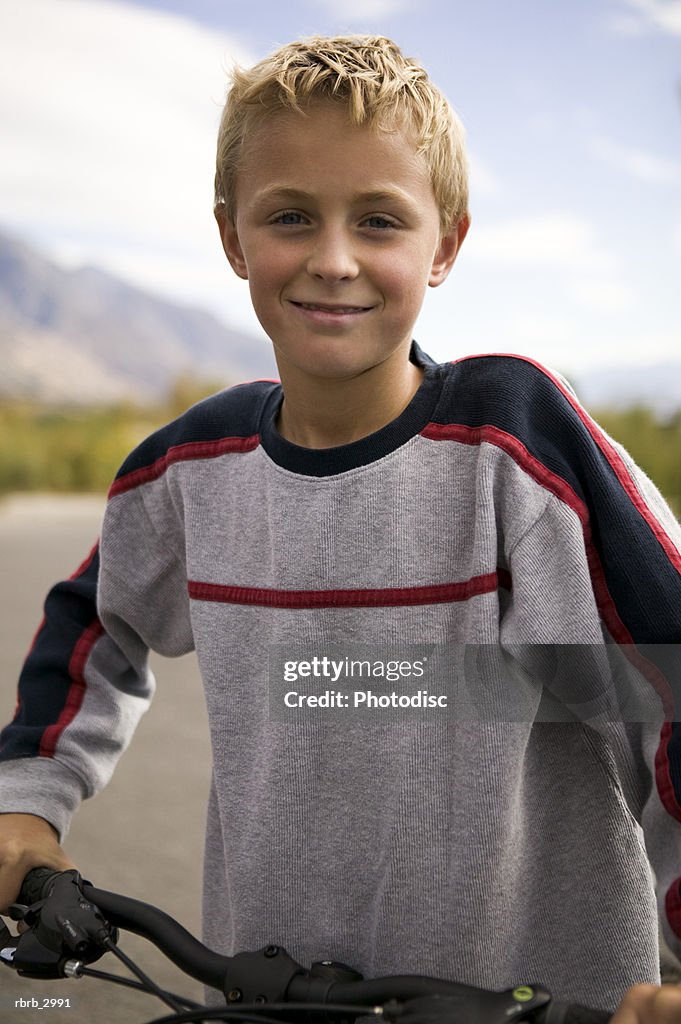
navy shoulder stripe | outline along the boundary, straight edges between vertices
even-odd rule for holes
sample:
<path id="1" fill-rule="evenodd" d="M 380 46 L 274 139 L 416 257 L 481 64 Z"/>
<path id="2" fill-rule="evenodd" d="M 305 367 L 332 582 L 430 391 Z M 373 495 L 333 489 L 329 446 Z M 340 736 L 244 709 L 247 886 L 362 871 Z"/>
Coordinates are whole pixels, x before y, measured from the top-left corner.
<path id="1" fill-rule="evenodd" d="M 492 427 L 520 444 L 535 461 L 568 486 L 584 511 L 589 536 L 604 571 L 608 589 L 624 627 L 635 643 L 672 644 L 681 642 L 681 555 L 640 495 L 619 453 L 562 382 L 533 360 L 510 355 L 475 356 L 450 364 L 441 399 L 432 422 L 443 427 L 450 423 L 476 430 Z"/>

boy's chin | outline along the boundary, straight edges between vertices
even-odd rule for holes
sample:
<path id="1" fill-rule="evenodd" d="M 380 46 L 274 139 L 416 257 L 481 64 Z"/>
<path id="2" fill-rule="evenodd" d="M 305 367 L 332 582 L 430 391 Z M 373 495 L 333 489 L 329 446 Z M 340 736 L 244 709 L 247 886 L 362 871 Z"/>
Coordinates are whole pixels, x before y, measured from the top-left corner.
<path id="1" fill-rule="evenodd" d="M 298 353 L 293 357 L 289 354 L 280 352 L 275 348 L 275 356 L 282 380 L 293 375 L 319 381 L 338 382 L 353 380 L 380 366 L 397 353 L 393 352 L 370 352 L 363 348 L 359 351 L 353 346 L 346 343 L 342 344 L 326 345 L 322 339 L 319 345 L 306 346 L 305 351 Z M 409 349 L 407 347 L 405 357 L 407 362 Z"/>
<path id="2" fill-rule="evenodd" d="M 311 361 L 303 365 L 295 367 L 288 363 L 286 369 L 280 368 L 282 380 L 287 376 L 294 374 L 301 379 L 306 379 L 313 383 L 341 383 L 355 380 L 374 368 L 374 364 L 356 360 L 336 361 Z"/>

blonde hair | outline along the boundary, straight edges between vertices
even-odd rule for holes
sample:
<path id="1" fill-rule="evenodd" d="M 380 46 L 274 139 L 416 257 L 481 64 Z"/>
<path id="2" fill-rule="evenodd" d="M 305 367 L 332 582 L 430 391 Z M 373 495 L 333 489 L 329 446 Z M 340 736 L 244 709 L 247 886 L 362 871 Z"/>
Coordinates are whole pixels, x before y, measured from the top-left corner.
<path id="1" fill-rule="evenodd" d="M 439 208 L 443 235 L 468 214 L 468 178 L 463 126 L 449 103 L 416 60 L 406 57 L 395 43 L 383 36 L 353 35 L 334 37 L 313 37 L 286 44 L 250 69 L 234 68 L 231 77 L 232 82 L 221 118 L 218 137 L 215 184 L 215 206 L 223 205 L 232 223 L 236 215 L 236 177 L 245 140 L 264 119 L 275 112 L 292 109 L 304 114 L 303 106 L 319 98 L 346 104 L 351 125 L 366 125 L 386 131 L 408 130 L 427 162 L 435 198 Z"/>

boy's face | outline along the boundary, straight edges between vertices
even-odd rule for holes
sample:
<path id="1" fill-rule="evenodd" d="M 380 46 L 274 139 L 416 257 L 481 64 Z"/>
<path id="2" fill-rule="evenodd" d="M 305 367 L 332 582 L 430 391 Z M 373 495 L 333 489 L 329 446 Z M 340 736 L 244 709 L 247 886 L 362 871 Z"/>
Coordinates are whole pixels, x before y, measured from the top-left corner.
<path id="1" fill-rule="evenodd" d="M 236 185 L 236 222 L 232 225 L 223 214 L 218 217 L 224 249 L 235 272 L 249 282 L 253 305 L 262 326 L 272 340 L 282 380 L 318 378 L 350 379 L 382 363 L 406 362 L 414 325 L 428 285 L 435 286 L 445 280 L 469 225 L 464 221 L 450 234 L 441 239 L 440 217 L 425 160 L 403 132 L 387 134 L 348 124 L 343 107 L 330 102 L 316 102 L 304 118 L 292 111 L 274 114 L 248 139 Z"/>

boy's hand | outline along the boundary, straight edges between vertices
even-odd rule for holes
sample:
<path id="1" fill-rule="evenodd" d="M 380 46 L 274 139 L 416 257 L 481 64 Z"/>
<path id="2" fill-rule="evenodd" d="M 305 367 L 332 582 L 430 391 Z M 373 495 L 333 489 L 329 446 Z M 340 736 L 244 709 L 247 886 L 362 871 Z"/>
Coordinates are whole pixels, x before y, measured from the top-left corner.
<path id="1" fill-rule="evenodd" d="M 41 818 L 30 814 L 6 813 L 0 815 L 0 913 L 6 913 L 8 906 L 16 900 L 23 881 L 26 875 L 32 868 L 44 866 L 60 870 L 65 870 L 77 867 L 67 857 L 59 844 L 57 833 L 49 823 Z"/>
<path id="2" fill-rule="evenodd" d="M 660 986 L 645 984 L 639 984 L 629 989 L 612 1018 L 610 1024 L 679 1024 L 681 1020 L 681 986 L 667 984 Z"/>

